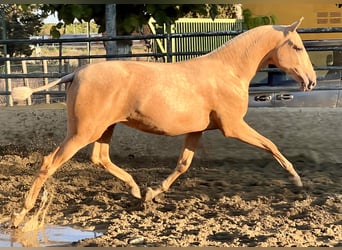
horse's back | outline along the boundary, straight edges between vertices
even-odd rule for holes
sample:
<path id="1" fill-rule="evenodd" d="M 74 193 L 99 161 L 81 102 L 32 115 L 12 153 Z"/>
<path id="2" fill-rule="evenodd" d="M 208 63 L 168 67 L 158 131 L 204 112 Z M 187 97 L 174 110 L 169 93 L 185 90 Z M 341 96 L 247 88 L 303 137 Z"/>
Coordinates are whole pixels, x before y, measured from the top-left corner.
<path id="1" fill-rule="evenodd" d="M 162 66 L 166 64 L 117 61 L 111 61 L 102 63 L 92 64 L 78 70 L 68 94 L 68 106 L 72 106 L 70 116 L 80 117 L 78 120 L 94 123 L 90 120 L 96 119 L 107 125 L 119 122 L 123 122 L 127 125 L 147 132 L 171 135 L 182 134 L 206 129 L 210 123 L 211 102 L 208 96 L 211 92 L 210 89 L 197 86 L 193 76 L 175 65 Z"/>

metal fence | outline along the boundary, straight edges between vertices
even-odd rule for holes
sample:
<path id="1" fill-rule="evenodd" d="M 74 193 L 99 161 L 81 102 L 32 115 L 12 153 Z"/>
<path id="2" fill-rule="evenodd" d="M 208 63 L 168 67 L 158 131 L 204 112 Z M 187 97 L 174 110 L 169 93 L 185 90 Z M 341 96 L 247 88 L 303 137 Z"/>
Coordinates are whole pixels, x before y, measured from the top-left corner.
<path id="1" fill-rule="evenodd" d="M 223 31 L 241 31 L 243 28 L 243 19 L 227 19 L 229 18 L 222 19 L 218 18 L 213 20 L 210 18 L 179 18 L 170 28 L 172 34 L 202 33 L 213 33 Z M 233 37 L 235 35 L 229 34 L 225 34 L 218 36 L 186 36 L 178 37 L 178 39 L 172 39 L 171 43 L 170 45 L 166 39 L 163 44 L 163 42 L 159 40 L 153 40 L 151 45 L 154 45 L 154 52 L 166 52 L 168 46 L 171 46 L 171 51 L 174 52 L 197 51 L 211 51 L 222 45 Z M 179 55 L 180 54 L 172 56 L 171 61 L 173 62 L 187 60 L 198 55 L 185 54 Z M 160 28 L 155 20 L 152 18 L 147 22 L 153 34 L 157 34 Z M 161 33 L 167 34 L 167 29 L 165 25 L 161 29 Z"/>
<path id="2" fill-rule="evenodd" d="M 243 32 L 243 30 L 230 30 L 232 31 L 200 32 L 179 33 L 146 35 L 105 37 L 78 38 L 70 39 L 39 39 L 31 40 L 27 39 L 7 40 L 0 40 L 0 47 L 13 43 L 25 43 L 35 47 L 49 47 L 54 46 L 58 53 L 57 55 L 49 56 L 41 55 L 39 56 L 35 55 L 28 57 L 0 57 L 0 106 L 10 106 L 14 105 L 13 101 L 10 94 L 13 87 L 28 85 L 32 86 L 45 84 L 53 79 L 58 78 L 71 72 L 80 65 L 87 63 L 92 63 L 98 60 L 115 59 L 143 60 L 150 61 L 161 61 L 158 59 L 163 58 L 163 61 L 172 62 L 174 56 L 197 56 L 209 53 L 211 48 L 206 50 L 197 46 L 191 47 L 186 47 L 186 52 L 180 49 L 173 51 L 172 45 L 175 41 L 186 38 L 199 38 L 203 39 L 214 38 L 225 36 L 233 37 Z M 158 40 L 166 44 L 166 52 L 155 52 L 152 50 L 141 50 L 134 53 L 118 53 L 114 55 L 98 54 L 93 54 L 92 49 L 109 41 L 115 41 L 119 43 L 123 41 L 149 41 L 152 40 Z M 45 102 L 63 101 L 65 97 L 64 85 L 43 93 L 35 93 L 31 100 L 21 104 L 27 104 Z M 89 49 L 86 54 L 80 55 L 65 55 L 63 50 L 65 43 L 86 43 Z M 299 33 L 342 33 L 342 28 L 303 28 L 298 30 Z M 333 45 L 329 47 L 308 46 L 307 51 L 342 51 L 342 45 Z M 324 66 L 320 65 L 315 67 L 316 70 L 330 70 L 328 69 L 342 70 L 342 65 Z M 70 61 L 77 61 L 71 65 Z"/>

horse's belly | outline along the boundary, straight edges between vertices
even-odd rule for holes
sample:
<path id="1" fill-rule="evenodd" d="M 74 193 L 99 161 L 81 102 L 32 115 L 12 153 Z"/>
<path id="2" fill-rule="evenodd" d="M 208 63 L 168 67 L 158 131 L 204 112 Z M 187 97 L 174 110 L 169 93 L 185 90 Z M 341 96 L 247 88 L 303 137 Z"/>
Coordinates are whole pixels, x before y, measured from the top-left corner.
<path id="1" fill-rule="evenodd" d="M 176 135 L 185 134 L 190 132 L 201 131 L 207 129 L 210 125 L 209 117 L 201 116 L 191 114 L 173 114 L 169 113 L 167 114 L 163 114 L 151 116 L 145 116 L 141 114 L 137 114 L 129 116 L 126 121 L 121 122 L 130 127 L 146 132 L 155 134 L 175 136 Z"/>

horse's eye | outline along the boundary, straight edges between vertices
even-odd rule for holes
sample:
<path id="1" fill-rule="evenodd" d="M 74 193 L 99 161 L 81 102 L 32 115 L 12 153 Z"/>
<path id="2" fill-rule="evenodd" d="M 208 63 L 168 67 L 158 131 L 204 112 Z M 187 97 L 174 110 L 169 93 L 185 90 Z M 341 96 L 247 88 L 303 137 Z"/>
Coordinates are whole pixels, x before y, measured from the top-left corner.
<path id="1" fill-rule="evenodd" d="M 299 47 L 298 48 L 295 44 L 293 47 L 296 51 L 302 51 L 303 49 Z"/>

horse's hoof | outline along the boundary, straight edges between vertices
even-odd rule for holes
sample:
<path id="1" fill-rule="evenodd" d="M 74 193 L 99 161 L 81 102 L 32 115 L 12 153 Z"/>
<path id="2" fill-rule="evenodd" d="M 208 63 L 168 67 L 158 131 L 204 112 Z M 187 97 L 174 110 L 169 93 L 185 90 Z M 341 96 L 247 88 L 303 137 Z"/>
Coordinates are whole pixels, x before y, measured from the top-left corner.
<path id="1" fill-rule="evenodd" d="M 298 187 L 303 187 L 303 184 L 300 177 L 298 176 L 294 176 L 296 177 L 290 177 L 290 180 Z"/>
<path id="2" fill-rule="evenodd" d="M 153 193 L 153 189 L 149 187 L 148 186 L 145 196 L 145 202 L 153 201 L 151 200 L 154 198 Z"/>
<path id="3" fill-rule="evenodd" d="M 14 229 L 18 228 L 19 225 L 23 219 L 23 216 L 19 216 L 21 215 L 18 213 L 13 213 L 11 217 L 11 228 Z"/>
<path id="4" fill-rule="evenodd" d="M 143 198 L 141 197 L 141 193 L 139 187 L 135 186 L 137 187 L 132 187 L 131 189 L 131 193 L 135 198 L 139 199 Z"/>
<path id="5" fill-rule="evenodd" d="M 149 202 L 153 200 L 158 193 L 158 192 L 149 187 L 148 186 L 145 196 L 145 202 Z"/>

